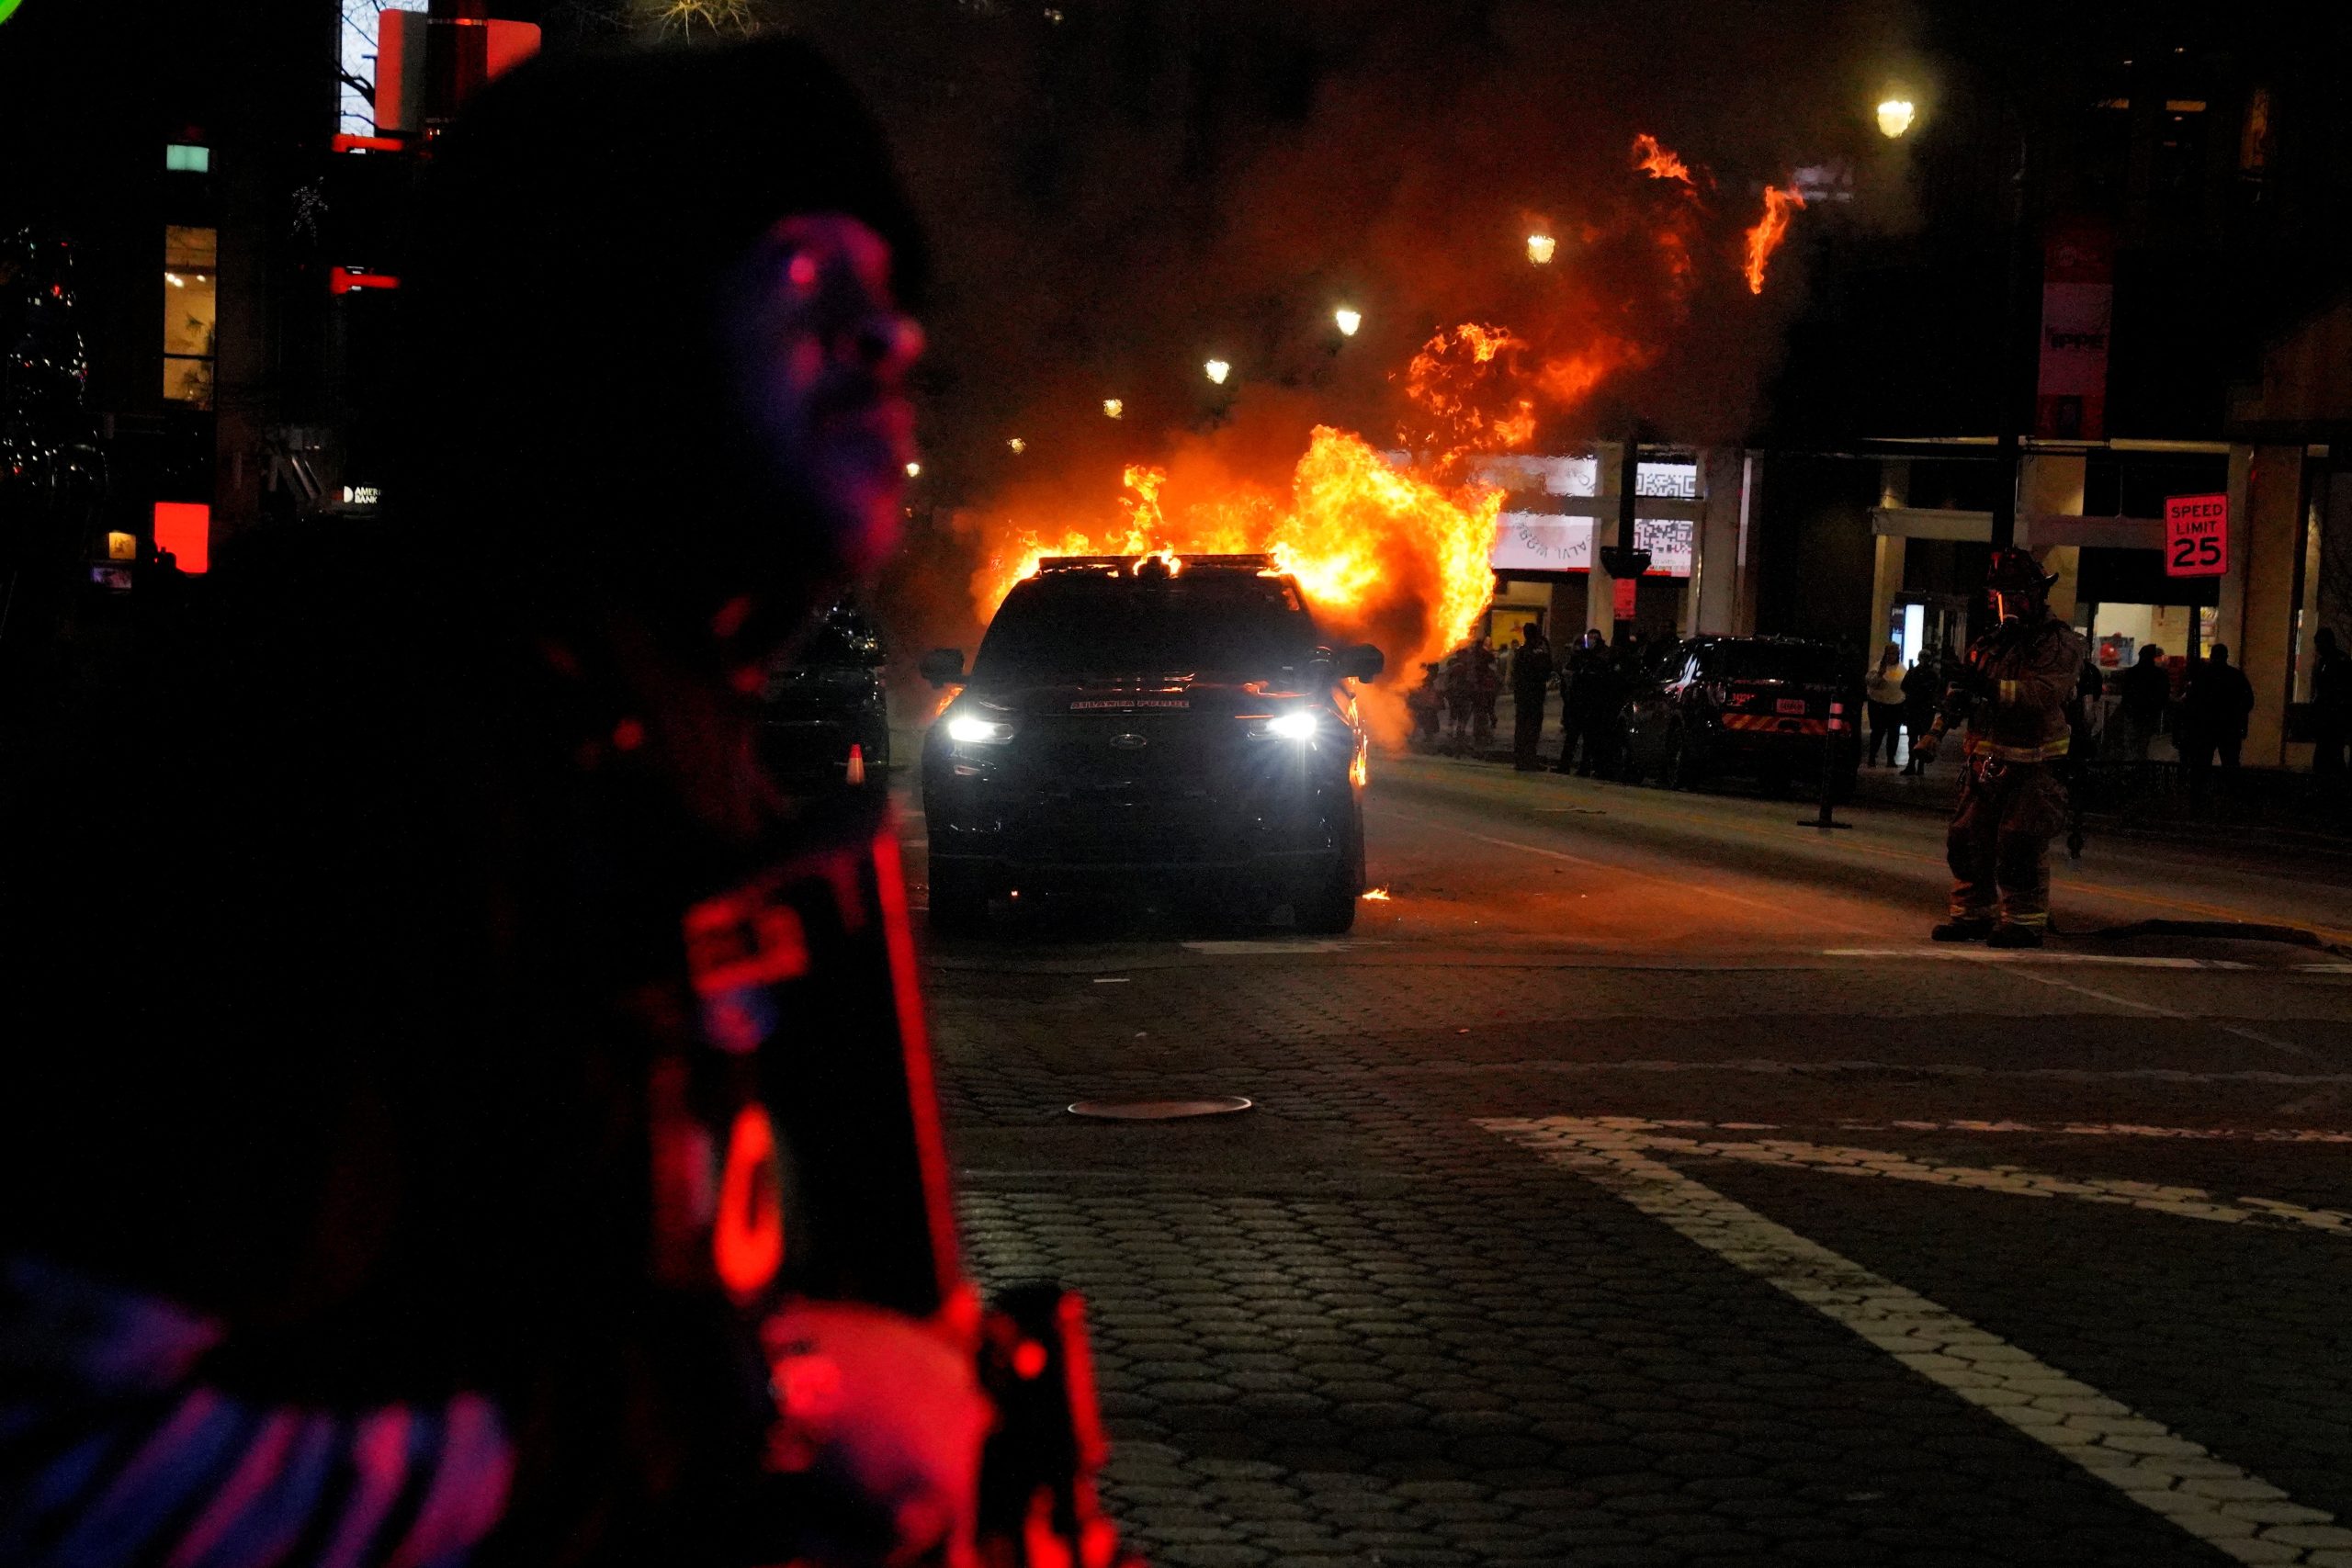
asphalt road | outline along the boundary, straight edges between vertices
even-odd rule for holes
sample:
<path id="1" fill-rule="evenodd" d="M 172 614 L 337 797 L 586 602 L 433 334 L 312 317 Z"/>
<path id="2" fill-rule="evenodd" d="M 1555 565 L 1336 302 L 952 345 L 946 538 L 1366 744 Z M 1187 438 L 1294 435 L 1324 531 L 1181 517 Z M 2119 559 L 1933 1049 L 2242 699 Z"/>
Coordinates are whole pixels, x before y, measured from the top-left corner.
<path id="1" fill-rule="evenodd" d="M 1850 832 L 1799 828 L 1800 803 L 1692 795 L 1419 759 L 1376 763 L 1369 809 L 1372 876 L 1386 892 L 1345 941 L 1212 931 L 1157 908 L 1042 909 L 927 953 L 937 1049 L 974 1269 L 985 1281 L 1053 1274 L 1090 1295 L 1114 1451 L 1106 1499 L 1155 1563 L 2296 1563 L 2352 1568 L 2352 956 L 2279 942 L 2097 934 L 2145 919 L 2292 924 L 2352 950 L 2352 866 L 2100 841 L 2057 878 L 2057 942 L 2033 954 L 1928 946 L 1945 886 L 1938 824 L 1916 814 L 1853 812 Z M 1247 1113 L 1169 1122 L 1084 1122 L 1072 1100 L 1246 1095 Z M 921 817 L 905 825 L 920 881 Z"/>

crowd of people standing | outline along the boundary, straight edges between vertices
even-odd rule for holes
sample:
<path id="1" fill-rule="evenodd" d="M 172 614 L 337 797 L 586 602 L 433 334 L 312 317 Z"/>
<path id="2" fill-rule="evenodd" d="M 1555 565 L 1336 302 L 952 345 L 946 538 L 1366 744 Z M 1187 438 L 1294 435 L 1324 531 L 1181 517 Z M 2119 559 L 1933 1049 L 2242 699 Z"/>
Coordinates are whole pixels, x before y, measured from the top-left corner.
<path id="1" fill-rule="evenodd" d="M 1598 627 L 1558 648 L 1537 623 L 1528 620 L 1502 648 L 1475 638 L 1422 669 L 1422 682 L 1408 696 L 1419 748 L 1455 755 L 1485 756 L 1495 744 L 1500 694 L 1508 688 L 1513 699 L 1511 750 L 1515 769 L 1613 777 L 1623 764 L 1623 705 L 1644 671 L 1669 648 L 1672 638 L 1628 639 L 1612 646 Z M 2238 770 L 2254 703 L 2253 687 L 2225 645 L 2216 643 L 2202 658 L 2179 661 L 2151 642 L 2120 671 L 2104 671 L 2086 660 L 2076 694 L 2076 747 L 2084 760 L 2108 763 L 2146 763 L 2157 737 L 2168 737 L 2192 803 L 2201 807 L 2211 795 L 2213 769 Z M 1897 768 L 1908 777 L 1924 772 L 1916 749 L 1956 675 L 1958 658 L 1949 650 L 1930 649 L 1906 664 L 1898 645 L 1889 642 L 1865 680 L 1866 766 Z M 2352 771 L 2352 657 L 2330 628 L 2315 633 L 2311 710 L 2312 773 L 2340 777 Z M 1561 703 L 1560 741 L 1555 756 L 1543 755 L 1547 710 L 1555 692 Z"/>
<path id="2" fill-rule="evenodd" d="M 1460 755 L 1485 755 L 1495 733 L 1498 694 L 1508 685 L 1514 705 L 1513 757 L 1516 769 L 1615 776 L 1623 750 L 1619 713 L 1639 669 L 1673 639 L 1630 640 L 1612 648 L 1599 628 L 1589 629 L 1571 646 L 1555 651 L 1544 630 L 1532 621 L 1521 625 L 1518 641 L 1498 651 L 1481 639 L 1464 644 L 1442 661 L 1424 664 L 1422 682 L 1407 698 L 1415 720 L 1415 739 L 1423 749 Z M 1540 751 L 1550 693 L 1561 693 L 1564 731 L 1558 755 L 1547 764 Z"/>

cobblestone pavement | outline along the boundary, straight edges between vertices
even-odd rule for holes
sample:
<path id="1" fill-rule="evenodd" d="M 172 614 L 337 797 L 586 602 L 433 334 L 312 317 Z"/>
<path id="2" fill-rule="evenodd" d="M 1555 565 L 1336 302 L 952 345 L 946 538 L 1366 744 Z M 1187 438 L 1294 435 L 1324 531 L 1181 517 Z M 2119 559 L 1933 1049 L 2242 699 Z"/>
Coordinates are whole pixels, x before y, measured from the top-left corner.
<path id="1" fill-rule="evenodd" d="M 1058 1276 L 1089 1295 L 1114 1450 L 1107 1500 L 1155 1563 L 2306 1563 L 2351 1566 L 2352 1363 L 2352 968 L 2324 950 L 2233 942 L 2077 942 L 2011 961 L 1939 957 L 1918 939 L 1940 889 L 1930 840 L 1870 823 L 1835 846 L 1778 830 L 1789 809 L 1425 767 L 1375 783 L 1373 868 L 1393 894 L 1340 942 L 1202 931 L 1154 910 L 1035 916 L 928 955 L 936 1041 L 973 1265 L 986 1281 Z M 2275 881 L 2245 865 L 2152 874 L 2102 862 L 2060 890 L 2070 926 L 2220 910 L 2341 924 L 2352 894 L 2323 867 Z M 1250 1112 L 1188 1122 L 1099 1123 L 1065 1113 L 1076 1099 L 1248 1095 Z"/>

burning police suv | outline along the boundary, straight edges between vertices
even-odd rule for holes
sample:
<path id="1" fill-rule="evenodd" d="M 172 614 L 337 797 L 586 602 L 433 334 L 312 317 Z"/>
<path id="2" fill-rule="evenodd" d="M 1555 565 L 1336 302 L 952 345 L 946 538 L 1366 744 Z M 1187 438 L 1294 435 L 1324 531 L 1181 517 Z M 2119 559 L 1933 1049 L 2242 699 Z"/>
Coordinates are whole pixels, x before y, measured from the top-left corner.
<path id="1" fill-rule="evenodd" d="M 1366 743 L 1350 682 L 1377 676 L 1384 660 L 1369 644 L 1335 649 L 1323 641 L 1295 581 L 1261 555 L 1048 558 L 1009 592 L 966 674 L 959 650 L 935 650 L 922 666 L 933 684 L 963 686 L 927 734 L 922 765 L 930 863 L 930 921 L 937 931 L 969 931 L 984 924 L 990 898 L 1022 889 L 1085 885 L 1125 890 L 1150 881 L 1235 900 L 1261 916 L 1286 903 L 1299 930 L 1335 934 L 1351 927 L 1364 876 L 1361 790 Z"/>

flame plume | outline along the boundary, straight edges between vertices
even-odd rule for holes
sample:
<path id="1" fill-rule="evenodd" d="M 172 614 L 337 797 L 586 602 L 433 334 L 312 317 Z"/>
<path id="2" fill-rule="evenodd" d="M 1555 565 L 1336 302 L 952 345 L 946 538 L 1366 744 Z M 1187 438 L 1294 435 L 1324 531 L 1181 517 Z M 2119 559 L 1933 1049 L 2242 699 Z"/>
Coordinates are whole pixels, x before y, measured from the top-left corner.
<path id="1" fill-rule="evenodd" d="M 1161 500 L 1170 481 L 1166 470 L 1135 464 L 1125 469 L 1119 520 L 1105 526 L 1041 530 L 1004 519 L 990 530 L 982 565 L 970 581 L 974 601 L 984 620 L 1046 555 L 1185 555 L 1264 552 L 1298 579 L 1329 641 L 1372 641 L 1382 648 L 1398 679 L 1363 690 L 1359 697 L 1379 738 L 1398 744 L 1408 725 L 1400 696 L 1414 663 L 1435 660 L 1471 635 L 1492 598 L 1491 552 L 1501 493 L 1483 485 L 1449 489 L 1395 465 L 1359 436 L 1329 426 L 1316 426 L 1284 495 L 1248 485 L 1218 484 L 1187 504 L 1170 508 Z"/>
<path id="2" fill-rule="evenodd" d="M 1757 224 L 1745 231 L 1746 254 L 1744 272 L 1751 295 L 1762 293 L 1768 263 L 1786 237 L 1793 210 L 1802 209 L 1806 204 L 1798 187 L 1792 184 L 1785 187 L 1766 187 L 1763 193 L 1764 210 Z"/>
<path id="3" fill-rule="evenodd" d="M 1647 133 L 1639 133 L 1633 140 L 1634 166 L 1656 179 L 1679 182 L 1691 198 L 1696 199 L 1698 192 L 1690 169 L 1678 154 L 1661 145 L 1656 137 Z"/>
<path id="4" fill-rule="evenodd" d="M 1697 237 L 1703 202 L 1690 167 L 1673 151 L 1662 145 L 1655 136 L 1645 132 L 1634 137 L 1631 155 L 1634 168 L 1676 189 L 1683 203 L 1658 220 L 1652 239 L 1667 275 L 1668 299 L 1679 319 L 1684 316 L 1697 277 L 1692 243 Z"/>
<path id="5" fill-rule="evenodd" d="M 1469 452 L 1516 449 L 1532 440 L 1536 423 L 1533 398 L 1518 395 L 1521 359 L 1529 344 L 1506 328 L 1466 321 L 1432 336 L 1408 365 L 1405 383 L 1406 396 L 1422 417 L 1420 428 L 1400 428 L 1398 438 L 1408 446 L 1432 450 L 1434 469 L 1446 473 Z"/>
<path id="6" fill-rule="evenodd" d="M 1523 277 L 1510 324 L 1471 319 L 1436 330 L 1389 379 L 1400 398 L 1396 441 L 1412 455 L 1384 454 L 1351 431 L 1315 423 L 1302 452 L 1290 443 L 1309 421 L 1279 400 L 1237 440 L 1233 430 L 1173 444 L 1166 467 L 1127 464 L 1117 494 L 1077 502 L 1037 495 L 978 520 L 978 562 L 967 587 L 983 622 L 1046 554 L 1164 558 L 1174 569 L 1196 555 L 1264 554 L 1301 582 L 1328 642 L 1372 641 L 1386 655 L 1392 678 L 1363 688 L 1358 697 L 1378 739 L 1397 746 L 1409 728 L 1401 695 L 1419 671 L 1474 635 L 1493 596 L 1491 556 L 1502 495 L 1490 488 L 1460 482 L 1469 457 L 1533 447 L 1541 422 L 1570 416 L 1616 378 L 1655 366 L 1678 344 L 1675 328 L 1706 295 L 1699 262 L 1719 256 L 1734 218 L 1716 212 L 1713 180 L 1646 131 L 1633 139 L 1630 165 L 1612 186 L 1586 194 L 1581 213 L 1522 213 L 1532 261 L 1551 260 L 1555 233 L 1572 237 L 1574 263 Z M 1756 294 L 1804 199 L 1794 185 L 1764 190 L 1762 217 L 1745 232 L 1743 276 Z M 1363 319 L 1346 304 L 1332 314 L 1342 334 Z M 1222 357 L 1202 367 L 1220 385 L 1234 372 Z"/>

